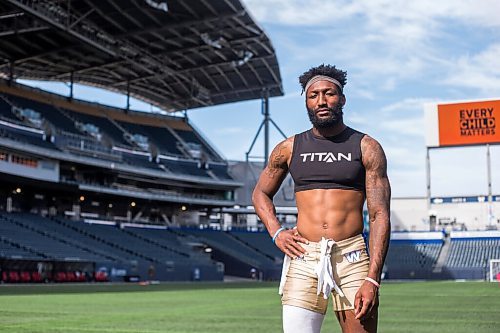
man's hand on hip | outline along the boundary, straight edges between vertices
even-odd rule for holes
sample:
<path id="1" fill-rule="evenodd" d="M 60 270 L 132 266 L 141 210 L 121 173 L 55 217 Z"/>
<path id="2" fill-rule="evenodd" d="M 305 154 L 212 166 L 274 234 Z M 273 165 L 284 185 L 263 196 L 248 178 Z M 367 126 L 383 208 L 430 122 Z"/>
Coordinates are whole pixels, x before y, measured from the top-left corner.
<path id="1" fill-rule="evenodd" d="M 295 228 L 294 229 L 282 231 L 276 238 L 275 243 L 278 248 L 287 255 L 292 258 L 302 257 L 307 251 L 299 244 L 299 242 L 307 244 L 309 243 L 308 240 L 301 236 Z"/>

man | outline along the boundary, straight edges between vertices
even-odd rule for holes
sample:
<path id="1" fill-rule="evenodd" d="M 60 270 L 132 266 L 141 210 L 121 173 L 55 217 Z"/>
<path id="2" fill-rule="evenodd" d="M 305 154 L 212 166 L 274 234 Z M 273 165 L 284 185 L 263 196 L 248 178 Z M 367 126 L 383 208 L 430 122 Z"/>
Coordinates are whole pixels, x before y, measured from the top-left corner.
<path id="1" fill-rule="evenodd" d="M 376 140 L 345 125 L 343 121 L 343 110 L 346 100 L 343 90 L 347 73 L 329 65 L 320 65 L 304 73 L 299 79 L 305 94 L 307 111 L 313 127 L 309 130 L 284 140 L 275 147 L 253 193 L 253 201 L 256 211 L 276 245 L 285 255 L 280 292 L 282 296 L 284 332 L 319 333 L 328 304 L 328 296 L 332 295 L 334 310 L 343 332 L 377 332 L 378 293 L 381 273 L 388 247 L 390 228 L 389 214 L 390 186 L 386 171 L 387 163 L 383 149 Z M 294 180 L 298 213 L 297 225 L 293 230 L 282 228 L 276 216 L 272 199 L 289 171 Z M 366 198 L 370 222 L 369 257 L 363 236 L 363 206 Z"/>

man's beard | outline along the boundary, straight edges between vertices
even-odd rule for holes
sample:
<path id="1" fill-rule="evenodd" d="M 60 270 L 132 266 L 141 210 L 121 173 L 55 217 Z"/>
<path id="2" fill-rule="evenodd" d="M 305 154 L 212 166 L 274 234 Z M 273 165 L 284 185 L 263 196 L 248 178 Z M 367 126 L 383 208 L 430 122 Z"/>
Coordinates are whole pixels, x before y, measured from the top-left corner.
<path id="1" fill-rule="evenodd" d="M 343 105 L 339 104 L 333 108 L 327 108 L 331 115 L 326 118 L 318 118 L 314 109 L 307 108 L 308 114 L 309 119 L 314 127 L 320 129 L 325 128 L 329 128 L 340 123 L 343 118 Z"/>

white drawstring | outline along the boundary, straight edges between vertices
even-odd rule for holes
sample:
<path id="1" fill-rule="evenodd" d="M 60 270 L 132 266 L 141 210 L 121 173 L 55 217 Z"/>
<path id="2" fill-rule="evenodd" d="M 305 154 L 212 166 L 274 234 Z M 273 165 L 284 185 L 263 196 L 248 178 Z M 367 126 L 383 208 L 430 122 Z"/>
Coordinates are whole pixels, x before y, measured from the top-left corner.
<path id="1" fill-rule="evenodd" d="M 283 262 L 281 278 L 278 293 L 280 294 L 278 295 L 283 295 L 284 286 L 286 281 L 287 274 L 290 266 L 291 260 L 291 259 L 289 256 L 285 254 Z"/>
<path id="2" fill-rule="evenodd" d="M 318 278 L 317 292 L 318 296 L 323 291 L 323 297 L 327 300 L 333 289 L 343 298 L 344 294 L 335 281 L 333 269 L 331 262 L 331 255 L 332 249 L 335 244 L 335 241 L 322 237 L 320 244 L 320 259 L 315 269 L 315 272 Z M 278 289 L 279 295 L 283 295 L 283 292 L 286 280 L 286 276 L 292 259 L 286 255 L 284 257 L 280 284 Z"/>
<path id="3" fill-rule="evenodd" d="M 331 262 L 331 254 L 332 248 L 335 244 L 335 241 L 322 237 L 320 244 L 320 259 L 318 264 L 315 270 L 318 278 L 317 292 L 318 296 L 322 291 L 324 299 L 328 299 L 328 298 L 331 293 L 332 289 L 336 291 L 341 297 L 345 297 L 342 291 L 335 282 L 334 277 L 333 268 Z"/>

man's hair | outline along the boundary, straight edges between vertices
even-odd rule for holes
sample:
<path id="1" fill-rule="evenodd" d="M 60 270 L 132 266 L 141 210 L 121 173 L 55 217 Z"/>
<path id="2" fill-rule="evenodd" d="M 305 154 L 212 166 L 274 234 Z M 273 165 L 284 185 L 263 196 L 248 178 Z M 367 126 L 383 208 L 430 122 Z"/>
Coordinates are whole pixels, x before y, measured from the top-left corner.
<path id="1" fill-rule="evenodd" d="M 311 68 L 305 72 L 299 77 L 299 81 L 302 87 L 303 93 L 308 81 L 313 77 L 317 75 L 322 75 L 327 76 L 333 78 L 341 83 L 342 87 L 343 88 L 347 82 L 347 72 L 342 70 L 338 69 L 334 66 L 322 64 L 322 65 L 315 67 Z"/>

